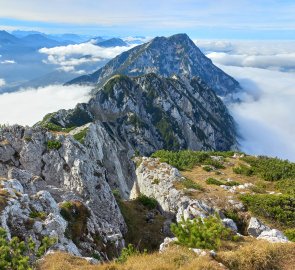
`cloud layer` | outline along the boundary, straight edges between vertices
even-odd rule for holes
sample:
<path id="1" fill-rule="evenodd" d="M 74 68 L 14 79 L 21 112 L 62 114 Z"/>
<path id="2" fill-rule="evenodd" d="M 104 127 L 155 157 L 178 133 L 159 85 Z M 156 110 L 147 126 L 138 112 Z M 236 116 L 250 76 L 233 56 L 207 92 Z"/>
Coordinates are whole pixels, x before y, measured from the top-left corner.
<path id="1" fill-rule="evenodd" d="M 100 47 L 88 42 L 89 43 L 76 44 L 74 45 L 60 46 L 52 48 L 43 48 L 38 51 L 41 53 L 47 55 L 47 59 L 45 63 L 58 65 L 60 70 L 67 72 L 82 74 L 85 72 L 77 67 L 84 64 L 94 63 L 113 58 L 119 54 L 133 47 L 132 46 L 114 47 L 108 48 Z"/>
<path id="2" fill-rule="evenodd" d="M 74 108 L 77 103 L 86 102 L 89 98 L 90 87 L 72 86 L 53 85 L 41 88 L 34 88 L 24 89 L 19 92 L 0 94 L 0 124 L 14 124 L 16 123 L 24 125 L 32 125 L 41 120 L 45 114 L 56 111 L 60 109 L 67 109 Z"/>
<path id="3" fill-rule="evenodd" d="M 239 80 L 243 88 L 250 93 L 254 93 L 255 97 L 250 95 L 240 104 L 236 104 L 231 107 L 231 112 L 239 126 L 239 131 L 242 137 L 240 142 L 243 151 L 250 154 L 254 154 L 276 156 L 289 159 L 295 162 L 295 142 L 294 138 L 295 130 L 295 120 L 294 116 L 295 110 L 294 106 L 295 102 L 295 74 L 291 73 L 275 71 L 263 69 L 244 67 L 232 67 L 219 65 L 219 67 L 232 76 Z"/>
<path id="4" fill-rule="evenodd" d="M 250 67 L 279 70 L 284 71 L 290 71 L 295 70 L 295 42 L 293 41 L 243 41 L 223 41 L 195 40 L 196 45 L 200 47 L 203 52 L 216 63 L 227 66 Z"/>
<path id="5" fill-rule="evenodd" d="M 4 79 L 0 78 L 0 88 L 6 85 L 6 83 Z"/>

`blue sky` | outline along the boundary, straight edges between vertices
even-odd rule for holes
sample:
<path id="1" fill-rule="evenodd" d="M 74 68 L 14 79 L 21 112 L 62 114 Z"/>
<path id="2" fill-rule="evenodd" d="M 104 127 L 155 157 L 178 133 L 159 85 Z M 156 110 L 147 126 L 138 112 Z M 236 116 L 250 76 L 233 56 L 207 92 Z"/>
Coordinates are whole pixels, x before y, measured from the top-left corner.
<path id="1" fill-rule="evenodd" d="M 37 30 L 49 33 L 63 33 L 67 32 L 97 35 L 115 35 L 119 36 L 136 35 L 154 36 L 159 35 L 168 35 L 184 31 L 194 38 L 243 39 L 295 39 L 295 0 L 289 0 L 180 0 L 151 0 L 147 1 L 135 0 L 49 0 L 0 0 L 0 28 L 8 30 L 20 29 Z"/>

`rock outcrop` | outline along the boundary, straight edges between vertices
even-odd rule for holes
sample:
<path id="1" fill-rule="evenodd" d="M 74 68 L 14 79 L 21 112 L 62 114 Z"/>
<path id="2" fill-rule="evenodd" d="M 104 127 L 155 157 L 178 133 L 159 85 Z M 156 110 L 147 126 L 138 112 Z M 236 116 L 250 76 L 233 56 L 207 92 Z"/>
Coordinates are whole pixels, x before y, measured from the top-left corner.
<path id="1" fill-rule="evenodd" d="M 231 219 L 226 217 L 214 203 L 212 200 L 206 201 L 191 198 L 184 193 L 186 193 L 184 188 L 178 188 L 182 181 L 187 181 L 181 175 L 177 169 L 154 158 L 143 157 L 134 159 L 138 165 L 136 171 L 137 179 L 135 183 L 131 194 L 134 198 L 140 194 L 155 198 L 158 202 L 162 212 L 166 216 L 168 220 L 175 220 L 178 222 L 184 218 L 186 220 L 200 217 L 202 218 L 207 217 L 210 215 L 219 215 L 224 225 L 232 230 L 233 233 L 238 233 L 238 225 Z M 251 217 L 247 229 L 248 234 L 258 239 L 263 239 L 272 242 L 288 242 L 287 237 L 281 232 L 279 230 L 273 229 L 265 225 L 255 217 Z M 161 246 L 161 249 L 166 249 L 164 248 L 176 239 L 167 238 Z M 244 211 L 243 205 L 236 208 L 240 211 Z M 238 204 L 234 201 L 230 200 L 232 204 Z"/>
<path id="2" fill-rule="evenodd" d="M 283 243 L 288 242 L 288 240 L 286 236 L 280 231 L 276 229 L 272 229 L 266 225 L 261 222 L 261 221 L 254 217 L 251 217 L 247 230 L 248 234 L 258 239 L 262 239 L 266 240 L 270 242 L 279 243 Z"/>
<path id="3" fill-rule="evenodd" d="M 139 165 L 136 170 L 137 179 L 135 183 L 131 194 L 135 197 L 138 194 L 143 194 L 149 197 L 155 198 L 158 202 L 162 212 L 168 219 L 174 219 L 178 222 L 182 220 L 182 218 L 187 219 L 191 219 L 201 217 L 201 218 L 216 214 L 218 213 L 218 209 L 215 209 L 213 205 L 210 205 L 202 200 L 192 199 L 186 195 L 184 189 L 177 188 L 177 184 L 181 184 L 181 182 L 186 180 L 181 175 L 177 169 L 165 163 L 161 163 L 159 159 L 144 157 L 136 159 L 136 161 Z M 237 233 L 237 227 L 233 220 L 224 217 L 223 221 L 225 226 L 227 226 Z"/>
<path id="4" fill-rule="evenodd" d="M 107 180 L 107 173 L 102 164 L 106 148 L 101 149 L 100 140 L 95 140 L 91 143 L 97 143 L 96 147 L 88 148 L 76 141 L 73 137 L 62 134 L 54 134 L 42 128 L 24 128 L 19 126 L 1 129 L 0 142 L 0 176 L 4 194 L 7 194 L 7 204 L 2 205 L 1 218 L 1 226 L 7 229 L 8 235 L 12 230 L 14 235 L 18 235 L 22 238 L 31 236 L 36 239 L 44 235 L 57 237 L 58 241 L 56 248 L 69 251 L 75 254 L 90 255 L 95 251 L 101 251 L 101 256 L 108 257 L 106 246 L 113 246 L 116 253 L 124 244 L 123 235 L 126 231 L 125 223 Z M 86 230 L 80 231 L 81 235 L 76 235 L 77 239 L 76 245 L 68 236 L 69 227 L 67 221 L 60 214 L 60 205 L 65 202 L 78 203 L 83 207 L 83 225 Z M 97 130 L 94 134 L 90 131 L 96 127 L 89 126 L 89 139 L 92 140 L 97 134 Z M 36 213 L 42 213 L 42 219 L 34 220 Z M 78 209 L 71 209 L 79 214 Z M 114 149 L 110 147 L 109 152 Z"/>

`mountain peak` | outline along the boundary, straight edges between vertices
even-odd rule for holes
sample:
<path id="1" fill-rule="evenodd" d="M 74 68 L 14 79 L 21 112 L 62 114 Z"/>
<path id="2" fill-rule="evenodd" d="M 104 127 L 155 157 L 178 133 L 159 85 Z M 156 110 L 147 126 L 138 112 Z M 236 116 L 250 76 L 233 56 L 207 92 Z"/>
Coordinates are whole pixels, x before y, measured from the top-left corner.
<path id="1" fill-rule="evenodd" d="M 100 86 L 115 74 L 122 74 L 132 76 L 137 76 L 153 72 L 163 77 L 170 77 L 175 74 L 185 78 L 199 77 L 220 96 L 225 96 L 238 91 L 240 87 L 238 82 L 214 65 L 211 60 L 204 55 L 189 37 L 188 35 L 183 33 L 167 37 L 156 37 L 147 43 L 135 47 L 119 55 L 106 64 L 104 67 L 91 74 L 74 79 L 68 84 L 99 84 Z"/>
<path id="2" fill-rule="evenodd" d="M 179 34 L 175 34 L 169 37 L 168 38 L 168 39 L 173 40 L 179 40 L 177 41 L 186 40 L 191 40 L 189 36 L 185 33 L 177 33 Z"/>
<path id="3" fill-rule="evenodd" d="M 0 42 L 6 44 L 12 44 L 17 42 L 18 40 L 18 38 L 17 38 L 13 35 L 4 30 L 0 30 Z"/>

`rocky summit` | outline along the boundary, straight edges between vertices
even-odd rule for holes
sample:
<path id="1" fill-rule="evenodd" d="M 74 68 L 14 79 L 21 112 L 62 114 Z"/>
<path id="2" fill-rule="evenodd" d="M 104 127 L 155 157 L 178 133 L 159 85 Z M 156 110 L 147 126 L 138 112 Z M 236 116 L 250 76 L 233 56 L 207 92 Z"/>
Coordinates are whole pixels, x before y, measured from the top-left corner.
<path id="1" fill-rule="evenodd" d="M 206 57 L 186 34 L 179 34 L 169 37 L 156 37 L 149 42 L 131 49 L 121 54 L 110 61 L 102 68 L 91 74 L 78 77 L 67 84 L 82 84 L 101 85 L 114 75 L 119 74 L 134 76 L 146 74 L 152 72 L 164 77 L 170 77 L 174 75 L 190 78 L 194 76 L 198 77 L 211 88 L 220 96 L 225 96 L 233 94 L 241 90 L 238 82 L 233 78 L 214 65 L 210 59 Z"/>

